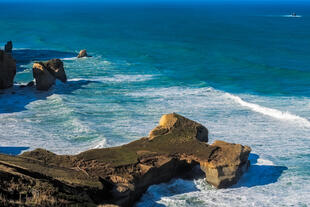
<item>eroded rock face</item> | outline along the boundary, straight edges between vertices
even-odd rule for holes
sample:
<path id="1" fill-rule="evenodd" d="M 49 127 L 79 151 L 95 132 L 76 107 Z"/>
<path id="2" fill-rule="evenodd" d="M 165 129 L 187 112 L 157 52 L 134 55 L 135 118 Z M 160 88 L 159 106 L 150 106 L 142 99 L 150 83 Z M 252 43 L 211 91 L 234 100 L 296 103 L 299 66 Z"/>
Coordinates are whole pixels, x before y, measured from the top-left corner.
<path id="1" fill-rule="evenodd" d="M 77 58 L 88 57 L 87 51 L 84 49 L 80 51 L 77 57 Z"/>
<path id="2" fill-rule="evenodd" d="M 229 143 L 222 141 L 216 141 L 210 146 L 219 147 L 214 152 L 210 158 L 210 161 L 200 161 L 200 165 L 202 170 L 206 173 L 206 179 L 209 183 L 218 188 L 226 188 L 236 184 L 242 175 L 248 168 L 250 164 L 248 158 L 251 148 L 247 146 L 243 146 L 239 144 L 235 144 Z"/>
<path id="3" fill-rule="evenodd" d="M 14 78 L 16 74 L 16 62 L 13 57 L 9 54 L 7 54 L 2 50 L 0 50 L 0 89 L 5 89 L 10 87 L 13 86 L 14 80 Z"/>
<path id="4" fill-rule="evenodd" d="M 56 79 L 58 79 L 63 82 L 66 82 L 67 80 L 66 74 L 63 66 L 63 62 L 59 59 L 54 59 L 44 62 L 40 62 L 34 63 L 33 68 L 33 77 L 35 78 L 36 84 L 36 88 L 39 90 L 47 90 L 54 84 Z"/>
<path id="5" fill-rule="evenodd" d="M 67 81 L 67 77 L 64 69 L 63 62 L 59 59 L 53 59 L 44 63 L 47 69 L 55 78 L 61 80 L 59 81 L 65 82 Z"/>
<path id="6" fill-rule="evenodd" d="M 228 187 L 236 183 L 242 174 L 247 169 L 250 147 L 218 141 L 211 145 L 206 144 L 208 130 L 200 124 L 190 120 L 180 115 L 174 113 L 165 115 L 161 118 L 159 125 L 151 132 L 149 137 L 145 137 L 122 146 L 109 148 L 88 150 L 77 155 L 58 155 L 43 149 L 26 152 L 19 156 L 0 155 L 0 175 L 4 174 L 6 177 L 0 176 L 0 193 L 12 188 L 21 189 L 25 192 L 29 192 L 27 195 L 31 202 L 35 196 L 31 190 L 33 186 L 28 183 L 42 183 L 49 188 L 41 188 L 40 193 L 43 197 L 62 205 L 74 204 L 85 205 L 113 204 L 121 206 L 132 206 L 147 189 L 151 185 L 169 181 L 170 179 L 184 175 L 199 165 L 205 173 L 207 182 L 219 188 Z M 17 171 L 21 182 L 10 184 L 7 180 L 16 175 Z M 14 197 L 4 194 L 11 203 L 20 202 L 18 196 Z M 55 189 L 68 189 L 62 192 Z M 46 206 L 51 205 L 44 202 Z"/>
<path id="7" fill-rule="evenodd" d="M 13 45 L 12 41 L 8 41 L 5 46 L 4 52 L 8 54 L 12 54 Z"/>
<path id="8" fill-rule="evenodd" d="M 36 84 L 36 88 L 39 90 L 47 90 L 54 84 L 56 79 L 49 71 L 45 66 L 45 64 L 41 62 L 39 62 L 33 64 L 33 76 L 35 79 Z"/>

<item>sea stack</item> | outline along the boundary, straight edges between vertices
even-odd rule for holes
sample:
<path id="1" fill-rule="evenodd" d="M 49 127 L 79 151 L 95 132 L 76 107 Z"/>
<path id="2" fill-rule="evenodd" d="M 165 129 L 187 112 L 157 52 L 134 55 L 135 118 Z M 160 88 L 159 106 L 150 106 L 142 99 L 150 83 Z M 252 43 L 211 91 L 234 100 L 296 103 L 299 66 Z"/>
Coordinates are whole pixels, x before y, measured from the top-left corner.
<path id="1" fill-rule="evenodd" d="M 37 202 L 37 194 L 41 198 L 36 205 L 52 206 L 56 204 L 60 206 L 74 205 L 83 206 L 95 206 L 109 204 L 127 207 L 132 206 L 151 185 L 162 183 L 190 172 L 194 167 L 199 166 L 205 174 L 206 181 L 217 188 L 226 188 L 236 183 L 248 167 L 249 163 L 248 158 L 251 148 L 247 146 L 218 141 L 211 145 L 207 144 L 207 129 L 200 124 L 175 113 L 163 115 L 158 126 L 151 132 L 149 137 L 144 137 L 123 146 L 89 150 L 76 155 L 58 155 L 43 149 L 37 149 L 18 156 L 12 156 L 0 154 L 0 177 L 0 191 L 3 197 L 13 205 L 22 201 L 26 197 L 29 204 Z M 6 189 L 15 189 L 10 191 Z"/>
<path id="2" fill-rule="evenodd" d="M 88 57 L 88 55 L 86 49 L 84 49 L 80 51 L 77 57 L 77 58 Z"/>
<path id="3" fill-rule="evenodd" d="M 5 51 L 4 49 L 5 53 L 10 54 L 12 54 L 13 45 L 12 41 L 8 41 L 5 46 Z"/>
<path id="4" fill-rule="evenodd" d="M 11 54 L 4 52 L 6 51 L 0 50 L 0 89 L 5 89 L 13 86 L 14 80 L 14 78 L 16 74 L 16 63 L 15 59 L 11 56 Z"/>
<path id="5" fill-rule="evenodd" d="M 63 82 L 67 82 L 67 77 L 63 66 L 63 62 L 59 59 L 51 59 L 51 60 L 44 62 L 37 62 L 33 64 L 33 76 L 35 80 L 36 84 L 36 88 L 39 90 L 47 90 L 54 84 L 56 79 L 58 79 Z"/>

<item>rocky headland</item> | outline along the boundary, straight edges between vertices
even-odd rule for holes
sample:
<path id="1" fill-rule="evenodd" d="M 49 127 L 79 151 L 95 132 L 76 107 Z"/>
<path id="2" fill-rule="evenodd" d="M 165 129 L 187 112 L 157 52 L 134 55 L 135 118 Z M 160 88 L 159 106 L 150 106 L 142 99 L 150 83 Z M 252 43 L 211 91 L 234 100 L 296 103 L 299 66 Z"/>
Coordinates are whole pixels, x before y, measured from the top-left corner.
<path id="1" fill-rule="evenodd" d="M 93 206 L 113 204 L 120 206 L 132 206 L 151 185 L 169 181 L 170 179 L 187 175 L 195 167 L 199 166 L 207 181 L 216 188 L 227 188 L 236 183 L 249 166 L 248 158 L 251 147 L 219 141 L 215 141 L 212 145 L 207 144 L 208 140 L 208 130 L 202 125 L 175 113 L 163 115 L 158 126 L 150 132 L 149 136 L 145 137 L 122 146 L 116 147 L 89 150 L 76 155 L 58 155 L 43 149 L 38 149 L 15 156 L 0 154 L 0 205 L 16 206 L 20 205 L 25 206 Z"/>

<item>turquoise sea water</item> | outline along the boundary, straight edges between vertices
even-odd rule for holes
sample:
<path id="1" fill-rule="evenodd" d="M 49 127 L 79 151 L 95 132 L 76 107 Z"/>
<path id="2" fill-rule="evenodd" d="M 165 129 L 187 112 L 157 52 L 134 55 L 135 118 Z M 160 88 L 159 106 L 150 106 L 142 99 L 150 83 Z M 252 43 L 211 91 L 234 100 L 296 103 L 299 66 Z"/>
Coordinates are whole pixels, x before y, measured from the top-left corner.
<path id="1" fill-rule="evenodd" d="M 310 4 L 305 3 L 293 4 L 190 4 L 123 5 L 101 4 L 26 4 L 0 3 L 0 45 L 4 45 L 6 41 L 13 40 L 15 50 L 13 54 L 19 64 L 14 88 L 0 91 L 0 143 L 1 147 L 12 146 L 33 149 L 39 147 L 61 154 L 70 154 L 93 148 L 113 146 L 129 142 L 147 135 L 150 130 L 155 127 L 162 114 L 176 112 L 203 124 L 210 130 L 210 143 L 217 139 L 249 145 L 252 149 L 250 170 L 237 185 L 229 189 L 215 190 L 201 179 L 193 181 L 177 180 L 151 187 L 136 206 L 310 206 L 310 14 Z M 58 83 L 49 92 L 39 92 L 32 89 L 21 89 L 18 85 L 32 80 L 31 66 L 34 61 L 56 58 L 63 59 L 69 80 L 66 84 Z M 85 47 L 93 58 L 76 59 L 77 52 Z M 293 12 L 300 14 L 298 18 L 286 16 Z"/>

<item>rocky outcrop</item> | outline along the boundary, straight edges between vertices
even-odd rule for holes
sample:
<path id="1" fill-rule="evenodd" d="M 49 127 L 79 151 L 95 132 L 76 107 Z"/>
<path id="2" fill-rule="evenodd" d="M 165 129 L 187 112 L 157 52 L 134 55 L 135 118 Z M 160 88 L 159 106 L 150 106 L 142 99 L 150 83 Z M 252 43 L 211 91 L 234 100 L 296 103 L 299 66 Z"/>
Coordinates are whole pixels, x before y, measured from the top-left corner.
<path id="1" fill-rule="evenodd" d="M 173 114 L 167 114 L 162 116 L 159 122 L 159 125 L 149 133 L 149 139 L 151 140 L 156 137 L 170 133 L 174 133 L 174 131 L 179 131 L 186 127 L 187 131 L 182 133 L 192 133 L 189 135 L 193 136 L 193 138 L 203 142 L 208 142 L 208 130 L 202 125 L 186 118 L 178 115 L 175 113 L 171 113 Z"/>
<path id="2" fill-rule="evenodd" d="M 38 62 L 33 64 L 33 76 L 35 79 L 36 84 L 36 88 L 39 90 L 47 90 L 54 84 L 56 79 L 58 79 L 63 82 L 66 82 L 67 80 L 66 74 L 63 66 L 63 62 L 59 59 L 54 59 L 44 62 Z"/>
<path id="3" fill-rule="evenodd" d="M 14 80 L 14 78 L 16 74 L 16 62 L 13 57 L 9 54 L 6 53 L 2 50 L 0 50 L 0 89 L 4 89 L 13 86 Z"/>
<path id="4" fill-rule="evenodd" d="M 88 57 L 87 51 L 84 49 L 80 51 L 77 57 L 77 58 Z"/>
<path id="5" fill-rule="evenodd" d="M 33 76 L 35 80 L 36 84 L 36 88 L 39 90 L 47 90 L 54 84 L 56 79 L 49 71 L 45 66 L 45 64 L 41 62 L 39 62 L 33 64 Z"/>
<path id="6" fill-rule="evenodd" d="M 248 158 L 251 148 L 247 146 L 243 146 L 239 144 L 233 144 L 222 141 L 216 141 L 210 146 L 217 147 L 213 154 L 207 162 L 203 160 L 200 161 L 200 165 L 201 169 L 205 172 L 207 182 L 218 188 L 226 188 L 236 184 L 242 175 L 248 168 L 250 164 Z"/>
<path id="7" fill-rule="evenodd" d="M 12 41 L 8 41 L 5 46 L 4 52 L 8 54 L 12 54 L 13 45 Z"/>
<path id="8" fill-rule="evenodd" d="M 48 61 L 44 63 L 43 63 L 47 69 L 55 78 L 61 80 L 59 81 L 65 82 L 67 81 L 67 77 L 65 72 L 63 62 L 59 59 L 53 59 Z"/>
<path id="9" fill-rule="evenodd" d="M 116 147 L 89 150 L 76 155 L 58 155 L 42 149 L 26 152 L 19 156 L 0 155 L 0 194 L 4 197 L 4 201 L 11 204 L 21 203 L 25 205 L 33 205 L 37 202 L 46 206 L 53 205 L 69 205 L 74 204 L 84 206 L 89 206 L 102 204 L 113 204 L 121 206 L 132 206 L 147 189 L 151 185 L 168 181 L 175 177 L 182 176 L 198 165 L 203 171 L 208 182 L 218 188 L 228 187 L 236 183 L 248 166 L 248 156 L 251 149 L 246 146 L 217 141 L 210 146 L 204 141 L 208 139 L 208 132 L 205 127 L 180 115 L 174 113 L 165 115 L 160 119 L 159 126 L 150 132 L 150 137 L 145 137 L 125 145 Z"/>

